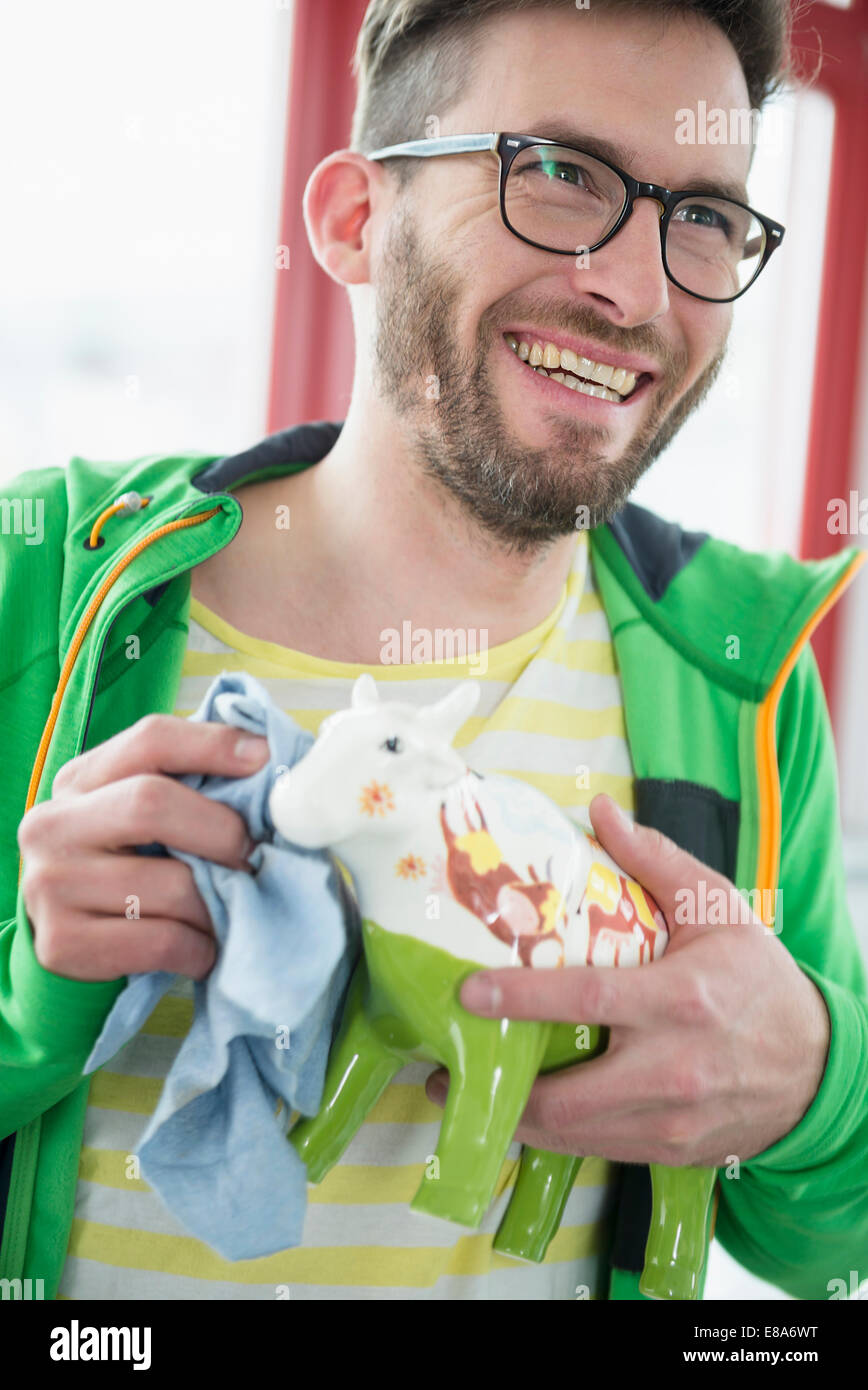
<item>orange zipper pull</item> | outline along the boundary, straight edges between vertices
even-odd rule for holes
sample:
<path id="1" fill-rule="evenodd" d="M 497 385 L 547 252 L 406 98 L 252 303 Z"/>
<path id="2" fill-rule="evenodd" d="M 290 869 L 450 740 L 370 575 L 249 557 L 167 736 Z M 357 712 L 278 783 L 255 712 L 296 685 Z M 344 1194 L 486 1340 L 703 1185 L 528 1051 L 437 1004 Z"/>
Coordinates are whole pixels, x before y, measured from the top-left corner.
<path id="1" fill-rule="evenodd" d="M 101 513 L 94 523 L 84 548 L 91 550 L 98 548 L 105 541 L 100 536 L 100 532 L 107 521 L 111 516 L 122 513 L 129 514 L 136 512 L 147 506 L 151 498 L 148 494 L 143 497 L 134 491 L 129 491 Z"/>

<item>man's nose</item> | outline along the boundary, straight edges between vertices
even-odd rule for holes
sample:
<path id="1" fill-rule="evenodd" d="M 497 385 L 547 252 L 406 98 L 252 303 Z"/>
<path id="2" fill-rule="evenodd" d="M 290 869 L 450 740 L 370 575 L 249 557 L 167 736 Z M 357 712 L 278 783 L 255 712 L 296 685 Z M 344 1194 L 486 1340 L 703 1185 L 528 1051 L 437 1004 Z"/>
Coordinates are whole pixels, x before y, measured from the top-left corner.
<path id="1" fill-rule="evenodd" d="M 670 305 L 670 284 L 664 268 L 659 223 L 664 211 L 661 201 L 649 195 L 635 200 L 633 211 L 625 223 L 605 246 L 585 256 L 577 256 L 571 272 L 572 284 L 577 294 L 588 294 L 598 301 L 604 298 L 618 311 L 612 318 L 624 327 L 651 321 L 666 313 Z"/>

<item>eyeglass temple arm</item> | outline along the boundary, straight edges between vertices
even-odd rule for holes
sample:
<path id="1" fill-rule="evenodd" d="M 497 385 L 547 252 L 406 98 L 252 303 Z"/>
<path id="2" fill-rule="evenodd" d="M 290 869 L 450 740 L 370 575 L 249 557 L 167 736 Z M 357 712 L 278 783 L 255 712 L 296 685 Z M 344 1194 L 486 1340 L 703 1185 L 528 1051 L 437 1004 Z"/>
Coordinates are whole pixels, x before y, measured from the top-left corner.
<path id="1" fill-rule="evenodd" d="M 475 135 L 435 137 L 406 142 L 382 148 L 367 155 L 368 160 L 377 160 L 398 156 L 429 157 L 446 154 L 475 152 L 485 150 L 495 150 L 500 137 L 498 133 L 487 133 Z"/>

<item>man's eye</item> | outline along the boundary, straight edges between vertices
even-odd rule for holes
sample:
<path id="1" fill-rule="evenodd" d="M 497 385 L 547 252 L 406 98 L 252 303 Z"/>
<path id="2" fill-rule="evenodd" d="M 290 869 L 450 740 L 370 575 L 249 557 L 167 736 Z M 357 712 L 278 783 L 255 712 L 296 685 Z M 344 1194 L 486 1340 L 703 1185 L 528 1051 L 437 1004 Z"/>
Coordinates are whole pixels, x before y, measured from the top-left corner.
<path id="1" fill-rule="evenodd" d="M 673 220 L 680 221 L 698 227 L 713 230 L 719 230 L 728 236 L 732 229 L 729 221 L 726 216 L 717 210 L 706 205 L 696 204 L 689 204 L 678 209 Z"/>
<path id="2" fill-rule="evenodd" d="M 582 187 L 587 185 L 586 174 L 580 165 L 569 162 L 548 160 L 541 163 L 542 171 L 551 179 Z"/>
<path id="3" fill-rule="evenodd" d="M 383 741 L 381 748 L 392 753 L 399 753 L 403 751 L 403 745 L 401 739 L 396 736 L 392 736 Z"/>

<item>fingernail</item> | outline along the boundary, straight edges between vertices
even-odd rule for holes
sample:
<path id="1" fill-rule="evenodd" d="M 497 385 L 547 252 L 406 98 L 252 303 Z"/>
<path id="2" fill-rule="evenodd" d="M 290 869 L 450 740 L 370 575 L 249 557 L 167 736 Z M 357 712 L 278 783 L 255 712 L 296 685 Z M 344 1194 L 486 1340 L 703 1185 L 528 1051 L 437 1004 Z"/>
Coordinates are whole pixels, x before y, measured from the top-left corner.
<path id="1" fill-rule="evenodd" d="M 263 763 L 263 753 L 267 751 L 267 741 L 259 736 L 245 735 L 238 739 L 234 748 L 234 754 L 240 760 L 247 763 Z"/>
<path id="2" fill-rule="evenodd" d="M 493 1013 L 500 1009 L 502 1001 L 502 993 L 499 987 L 484 974 L 476 974 L 468 979 L 464 984 L 461 991 L 461 1001 L 464 1006 L 484 1013 Z"/>

